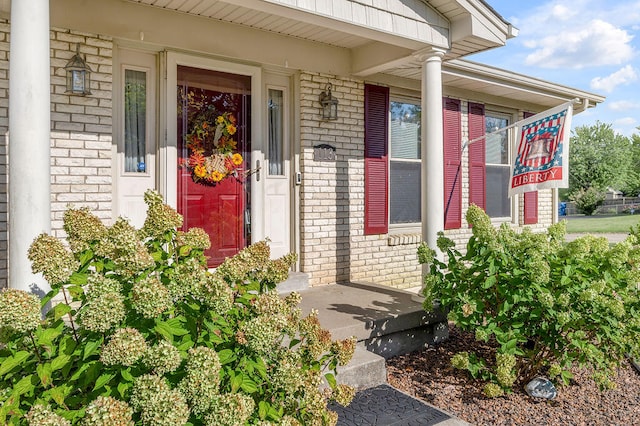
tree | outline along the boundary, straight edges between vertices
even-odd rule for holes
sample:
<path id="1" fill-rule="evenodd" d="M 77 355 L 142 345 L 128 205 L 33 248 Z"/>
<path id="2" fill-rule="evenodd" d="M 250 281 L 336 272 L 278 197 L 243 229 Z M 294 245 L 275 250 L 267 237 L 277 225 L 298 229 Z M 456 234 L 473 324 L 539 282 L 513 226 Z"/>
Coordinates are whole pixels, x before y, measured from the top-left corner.
<path id="1" fill-rule="evenodd" d="M 626 181 L 625 186 L 621 188 L 621 189 L 626 196 L 632 196 L 634 197 L 640 195 L 640 134 L 637 133 L 632 135 L 630 139 L 631 147 L 631 165 Z M 640 132 L 640 126 L 636 129 Z"/>
<path id="2" fill-rule="evenodd" d="M 569 198 L 577 202 L 583 207 L 582 211 L 587 214 L 593 213 L 603 198 L 596 193 L 604 193 L 608 187 L 619 190 L 627 187 L 629 182 L 635 173 L 633 169 L 632 143 L 625 137 L 615 132 L 611 125 L 597 121 L 593 126 L 579 126 L 574 129 L 574 134 L 571 138 L 570 157 Z M 589 194 L 588 200 L 582 200 L 584 194 Z"/>

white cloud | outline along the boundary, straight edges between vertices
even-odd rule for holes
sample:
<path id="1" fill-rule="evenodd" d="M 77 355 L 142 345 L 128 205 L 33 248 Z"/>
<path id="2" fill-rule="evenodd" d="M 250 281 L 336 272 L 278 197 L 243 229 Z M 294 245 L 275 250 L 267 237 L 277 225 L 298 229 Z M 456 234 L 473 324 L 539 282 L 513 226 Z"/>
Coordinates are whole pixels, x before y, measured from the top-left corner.
<path id="1" fill-rule="evenodd" d="M 614 120 L 614 124 L 617 126 L 632 126 L 636 125 L 637 121 L 635 118 L 629 117 L 625 117 Z"/>
<path id="2" fill-rule="evenodd" d="M 592 79 L 590 85 L 591 89 L 596 90 L 601 90 L 610 93 L 619 85 L 628 84 L 637 80 L 639 76 L 637 71 L 630 65 L 626 65 L 626 66 L 606 77 L 597 77 Z"/>
<path id="3" fill-rule="evenodd" d="M 632 101 L 623 100 L 621 101 L 615 101 L 608 103 L 607 104 L 607 105 L 610 110 L 617 111 L 625 111 L 627 110 L 640 108 L 640 103 Z"/>
<path id="4" fill-rule="evenodd" d="M 532 32 L 532 38 L 524 39 L 524 46 L 535 50 L 525 58 L 525 64 L 547 68 L 567 68 L 578 69 L 591 66 L 610 65 L 617 65 L 629 61 L 634 55 L 634 50 L 631 44 L 633 37 L 625 30 L 599 19 L 594 19 L 586 23 L 581 23 L 570 20 L 559 26 L 557 20 L 542 22 L 544 28 L 554 28 L 554 34 L 549 34 L 548 30 L 543 34 L 539 34 L 539 28 Z M 534 33 L 538 33 L 536 38 Z"/>

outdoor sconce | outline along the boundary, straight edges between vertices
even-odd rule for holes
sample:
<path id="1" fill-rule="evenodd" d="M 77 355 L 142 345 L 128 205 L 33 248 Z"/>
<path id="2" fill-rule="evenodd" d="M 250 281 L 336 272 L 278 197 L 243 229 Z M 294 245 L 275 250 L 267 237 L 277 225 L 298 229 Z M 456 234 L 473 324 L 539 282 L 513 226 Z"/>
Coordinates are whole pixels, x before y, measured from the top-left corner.
<path id="1" fill-rule="evenodd" d="M 321 104 L 321 114 L 323 120 L 336 120 L 338 115 L 337 113 L 338 101 L 334 96 L 333 98 L 331 91 L 332 87 L 331 83 L 327 83 L 326 90 L 320 94 L 319 100 Z"/>
<path id="2" fill-rule="evenodd" d="M 85 96 L 91 94 L 90 87 L 90 81 L 91 69 L 80 55 L 79 51 L 80 45 L 77 44 L 76 49 L 76 53 L 69 61 L 64 68 L 66 72 L 66 94 Z"/>

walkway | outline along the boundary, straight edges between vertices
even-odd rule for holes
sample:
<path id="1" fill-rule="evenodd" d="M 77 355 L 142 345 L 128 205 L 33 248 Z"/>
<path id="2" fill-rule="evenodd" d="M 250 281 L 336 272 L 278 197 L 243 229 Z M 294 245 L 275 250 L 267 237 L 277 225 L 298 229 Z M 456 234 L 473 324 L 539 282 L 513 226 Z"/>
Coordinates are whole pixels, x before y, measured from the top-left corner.
<path id="1" fill-rule="evenodd" d="M 593 235 L 597 237 L 606 237 L 610 243 L 617 243 L 622 241 L 628 237 L 629 233 L 594 233 Z M 578 238 L 590 234 L 569 233 L 571 234 L 566 234 L 565 240 L 568 242 L 572 241 Z"/>
<path id="2" fill-rule="evenodd" d="M 388 385 L 384 384 L 376 387 L 360 391 L 348 407 L 344 407 L 334 404 L 329 407 L 332 411 L 337 412 L 339 417 L 338 426 L 448 426 L 465 426 L 469 424 L 446 413 L 441 410 L 408 395 Z"/>

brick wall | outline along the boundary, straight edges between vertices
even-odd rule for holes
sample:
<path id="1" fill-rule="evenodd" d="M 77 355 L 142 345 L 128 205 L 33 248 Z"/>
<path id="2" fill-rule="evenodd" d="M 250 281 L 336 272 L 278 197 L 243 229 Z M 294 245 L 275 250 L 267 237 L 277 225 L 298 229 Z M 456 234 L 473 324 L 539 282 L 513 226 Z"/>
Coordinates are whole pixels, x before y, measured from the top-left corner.
<path id="1" fill-rule="evenodd" d="M 52 123 L 51 144 L 52 186 L 51 190 L 52 228 L 53 234 L 62 238 L 62 217 L 68 204 L 72 204 L 76 207 L 88 207 L 99 217 L 106 221 L 112 218 L 112 60 L 113 44 L 110 38 L 77 32 L 54 29 L 51 33 L 52 100 L 51 119 Z M 66 95 L 66 77 L 64 66 L 75 53 L 76 43 L 80 43 L 80 54 L 86 56 L 86 62 L 92 70 L 91 79 L 91 95 L 82 97 Z"/>
<path id="2" fill-rule="evenodd" d="M 112 196 L 112 144 L 112 40 L 105 37 L 53 28 L 50 33 L 51 53 L 51 187 L 52 233 L 63 238 L 62 217 L 68 203 L 78 207 L 89 207 L 96 215 L 105 220 L 111 220 Z M 0 19 L 0 287 L 7 287 L 7 147 L 5 135 L 8 128 L 8 110 L 9 22 Z M 93 71 L 91 87 L 92 95 L 84 97 L 66 95 L 66 77 L 64 67 L 76 51 L 76 43 L 80 43 L 80 53 L 86 56 L 86 61 Z"/>
<path id="3" fill-rule="evenodd" d="M 320 285 L 346 281 L 372 282 L 398 287 L 410 287 L 419 285 L 420 271 L 416 255 L 419 238 L 410 236 L 364 235 L 364 82 L 349 80 L 342 80 L 330 75 L 303 73 L 301 77 L 301 170 L 303 178 L 301 188 L 301 249 L 300 258 L 302 270 L 310 274 L 311 285 Z M 317 98 L 328 82 L 333 84 L 333 94 L 339 101 L 339 120 L 326 122 L 320 120 Z M 336 148 L 336 162 L 313 161 L 313 147 L 320 144 L 328 144 Z"/>

